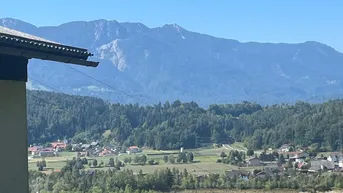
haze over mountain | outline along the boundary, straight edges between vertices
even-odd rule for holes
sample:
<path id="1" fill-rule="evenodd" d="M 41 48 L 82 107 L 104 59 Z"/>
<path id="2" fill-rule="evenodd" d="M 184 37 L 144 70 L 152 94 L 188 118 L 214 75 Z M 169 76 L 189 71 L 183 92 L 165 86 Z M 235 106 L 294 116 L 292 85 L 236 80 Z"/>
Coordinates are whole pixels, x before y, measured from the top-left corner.
<path id="1" fill-rule="evenodd" d="M 191 32 L 175 24 L 154 28 L 149 28 L 140 23 L 119 23 L 115 21 L 99 20 L 87 22 L 81 21 L 70 22 L 57 26 L 37 27 L 33 25 L 16 19 L 6 18 L 0 20 L 0 25 L 63 43 L 87 48 L 96 55 L 91 60 L 97 60 L 101 62 L 98 68 L 72 67 L 111 86 L 109 87 L 64 65 L 44 61 L 32 60 L 29 66 L 29 75 L 32 79 L 28 84 L 28 88 L 51 90 L 49 86 L 65 93 L 96 96 L 113 101 L 124 103 L 135 103 L 141 101 L 149 104 L 173 100 L 194 101 L 205 106 L 214 103 L 231 103 L 245 100 L 258 102 L 264 104 L 291 102 L 298 100 L 308 100 L 315 102 L 334 97 L 342 96 L 343 92 L 343 54 L 328 46 L 314 41 L 310 41 L 297 44 L 275 43 L 260 43 L 252 42 L 244 43 L 234 40 L 218 38 L 203 34 Z M 123 91 L 134 98 L 129 97 L 119 91 Z"/>

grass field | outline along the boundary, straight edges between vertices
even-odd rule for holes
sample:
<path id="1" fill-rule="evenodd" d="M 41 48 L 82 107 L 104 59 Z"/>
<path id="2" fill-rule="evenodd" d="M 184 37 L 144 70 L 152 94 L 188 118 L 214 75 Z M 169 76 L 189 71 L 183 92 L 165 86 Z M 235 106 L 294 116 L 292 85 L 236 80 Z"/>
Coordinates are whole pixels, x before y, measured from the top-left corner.
<path id="1" fill-rule="evenodd" d="M 235 149 L 240 150 L 247 151 L 247 149 L 244 145 L 244 144 L 240 142 L 236 142 L 232 144 L 231 143 L 231 147 Z"/>
<path id="2" fill-rule="evenodd" d="M 171 153 L 178 153 L 178 151 L 159 151 L 147 149 L 143 150 L 143 154 L 147 155 L 148 160 L 153 159 L 160 163 L 157 165 L 140 165 L 128 164 L 122 169 L 130 169 L 134 172 L 139 172 L 140 168 L 144 173 L 154 172 L 156 169 L 171 168 L 177 168 L 180 170 L 188 169 L 186 170 L 191 171 L 196 174 L 223 173 L 225 170 L 236 169 L 236 167 L 228 164 L 216 163 L 219 156 L 222 151 L 229 153 L 231 150 L 223 148 L 201 148 L 197 149 L 188 149 L 184 151 L 193 152 L 194 156 L 194 163 L 178 164 L 172 164 L 164 163 L 163 159 L 163 155 L 154 155 L 152 154 Z M 47 165 L 47 170 L 59 170 L 65 165 L 67 160 L 70 160 L 77 156 L 75 152 L 61 152 L 58 157 L 51 157 L 45 158 Z M 29 159 L 29 170 L 37 170 L 36 162 L 42 160 L 41 158 L 36 158 L 34 159 Z M 111 157 L 88 157 L 89 162 L 96 158 L 99 164 L 102 160 L 106 165 Z M 113 159 L 117 158 L 122 161 L 127 157 L 133 158 L 133 155 L 122 154 L 121 156 L 114 156 Z M 95 169 L 103 169 L 107 170 L 109 167 L 104 167 L 100 168 Z M 87 164 L 86 169 L 90 168 Z M 236 147 L 240 147 L 239 143 Z M 253 168 L 245 168 L 248 169 L 255 169 Z"/>

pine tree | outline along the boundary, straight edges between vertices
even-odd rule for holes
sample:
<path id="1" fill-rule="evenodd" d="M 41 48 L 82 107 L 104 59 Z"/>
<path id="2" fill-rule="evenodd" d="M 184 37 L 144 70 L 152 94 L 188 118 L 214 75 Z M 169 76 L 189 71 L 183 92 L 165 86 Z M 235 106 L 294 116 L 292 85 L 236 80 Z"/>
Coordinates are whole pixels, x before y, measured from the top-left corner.
<path id="1" fill-rule="evenodd" d="M 94 159 L 93 162 L 93 167 L 97 167 L 98 165 L 98 163 L 96 159 Z"/>
<path id="2" fill-rule="evenodd" d="M 113 167 L 114 167 L 115 163 L 113 158 L 110 158 L 108 164 L 108 166 Z"/>
<path id="3" fill-rule="evenodd" d="M 193 162 L 194 158 L 194 156 L 192 152 L 188 152 L 190 153 L 187 153 L 187 159 L 189 162 Z"/>
<path id="4" fill-rule="evenodd" d="M 164 162 L 167 163 L 168 161 L 168 157 L 169 156 L 165 155 L 163 157 Z"/>

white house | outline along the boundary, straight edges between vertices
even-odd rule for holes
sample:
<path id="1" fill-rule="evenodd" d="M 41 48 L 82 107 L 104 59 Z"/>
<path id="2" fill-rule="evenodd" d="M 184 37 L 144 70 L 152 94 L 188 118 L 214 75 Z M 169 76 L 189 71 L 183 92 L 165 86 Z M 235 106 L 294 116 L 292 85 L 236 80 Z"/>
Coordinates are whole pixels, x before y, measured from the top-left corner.
<path id="1" fill-rule="evenodd" d="M 343 154 L 341 153 L 331 153 L 329 157 L 328 156 L 327 160 L 333 162 L 338 162 L 342 160 L 343 162 Z"/>
<path id="2" fill-rule="evenodd" d="M 289 144 L 285 144 L 281 146 L 279 150 L 281 152 L 289 152 L 291 147 L 291 145 Z"/>
<path id="3" fill-rule="evenodd" d="M 133 154 L 141 152 L 141 150 L 136 146 L 132 146 L 128 148 L 127 153 L 129 154 Z"/>

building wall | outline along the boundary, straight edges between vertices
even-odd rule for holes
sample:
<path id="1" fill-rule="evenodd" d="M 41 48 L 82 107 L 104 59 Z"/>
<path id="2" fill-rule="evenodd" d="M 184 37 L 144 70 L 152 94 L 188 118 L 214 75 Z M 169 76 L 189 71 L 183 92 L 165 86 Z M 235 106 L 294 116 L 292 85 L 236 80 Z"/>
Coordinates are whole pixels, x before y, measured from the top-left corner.
<path id="1" fill-rule="evenodd" d="M 7 175 L 0 175 L 0 192 L 23 193 L 28 193 L 28 164 L 27 157 L 28 159 L 27 132 L 27 121 L 26 98 L 26 85 L 25 81 L 1 80 L 0 76 L 0 145 L 3 147 L 12 147 L 10 148 L 3 148 L 2 154 L 7 156 L 1 156 L 0 163 L 0 171 Z M 14 167 L 7 167 L 9 166 L 16 166 Z M 2 65 L 0 61 L 0 66 Z"/>
<path id="2" fill-rule="evenodd" d="M 55 156 L 55 153 L 53 152 L 43 152 L 45 151 L 41 152 L 38 154 L 42 157 L 51 157 Z"/>

